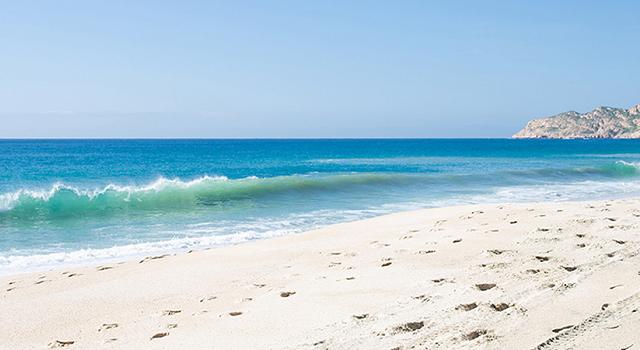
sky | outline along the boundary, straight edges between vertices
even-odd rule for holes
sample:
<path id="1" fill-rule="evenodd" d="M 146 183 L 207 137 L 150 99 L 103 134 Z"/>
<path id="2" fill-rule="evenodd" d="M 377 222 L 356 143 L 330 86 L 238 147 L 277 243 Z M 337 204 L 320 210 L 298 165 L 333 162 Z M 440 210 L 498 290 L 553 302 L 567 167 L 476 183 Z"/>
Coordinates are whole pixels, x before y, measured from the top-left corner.
<path id="1" fill-rule="evenodd" d="M 627 108 L 640 102 L 640 20 L 640 1 L 288 1 L 0 1 L 0 138 L 42 137 L 183 137 L 226 138 L 330 137 L 509 137 L 531 119 L 570 110 L 585 112 L 601 105 Z"/>

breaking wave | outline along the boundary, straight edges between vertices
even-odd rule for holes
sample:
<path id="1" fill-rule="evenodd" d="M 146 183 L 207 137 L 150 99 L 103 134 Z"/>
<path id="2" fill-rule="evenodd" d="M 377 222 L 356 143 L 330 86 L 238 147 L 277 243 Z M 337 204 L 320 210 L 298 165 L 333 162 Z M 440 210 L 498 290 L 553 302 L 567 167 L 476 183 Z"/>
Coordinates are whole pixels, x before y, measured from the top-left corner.
<path id="1" fill-rule="evenodd" d="M 578 181 L 599 178 L 626 178 L 640 175 L 639 164 L 619 161 L 595 167 L 557 168 L 545 168 L 525 170 L 511 170 L 487 174 L 385 173 L 307 174 L 264 178 L 250 177 L 232 180 L 222 176 L 205 176 L 189 181 L 161 178 L 143 186 L 127 186 L 110 184 L 98 189 L 88 190 L 58 182 L 45 190 L 22 189 L 0 195 L 0 221 L 16 219 L 57 218 L 92 215 L 110 215 L 121 212 L 158 211 L 165 212 L 203 208 L 209 209 L 223 208 L 236 202 L 258 200 L 288 194 L 307 194 L 346 190 L 366 186 L 374 186 L 379 189 L 386 186 L 418 185 L 445 188 L 449 186 L 483 186 L 510 183 L 517 186 L 524 180 L 542 181 L 549 180 Z"/>

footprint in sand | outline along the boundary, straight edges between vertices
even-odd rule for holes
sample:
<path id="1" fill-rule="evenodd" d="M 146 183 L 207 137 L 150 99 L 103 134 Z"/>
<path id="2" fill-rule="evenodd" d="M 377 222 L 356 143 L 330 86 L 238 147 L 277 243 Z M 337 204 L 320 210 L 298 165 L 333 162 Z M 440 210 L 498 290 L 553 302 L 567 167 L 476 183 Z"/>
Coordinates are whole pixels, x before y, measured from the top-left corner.
<path id="1" fill-rule="evenodd" d="M 118 323 L 104 323 L 106 324 L 102 324 L 102 325 L 98 330 L 98 332 L 111 329 L 116 328 L 119 326 Z"/>
<path id="2" fill-rule="evenodd" d="M 361 320 L 366 318 L 370 315 L 366 313 L 365 314 L 353 315 L 352 317 L 356 319 Z"/>
<path id="3" fill-rule="evenodd" d="M 480 284 L 477 284 L 475 285 L 477 289 L 481 290 L 479 291 L 484 291 L 492 289 L 497 286 L 495 285 L 497 284 L 489 283 L 484 283 Z"/>
<path id="4" fill-rule="evenodd" d="M 614 242 L 619 244 L 622 245 L 626 243 L 626 241 L 622 240 L 613 239 Z"/>
<path id="5" fill-rule="evenodd" d="M 456 307 L 456 310 L 469 311 L 473 310 L 474 309 L 478 307 L 477 303 L 473 302 L 474 303 L 465 304 L 461 304 Z"/>
<path id="6" fill-rule="evenodd" d="M 166 257 L 170 255 L 168 254 L 162 254 L 164 255 L 154 256 L 150 256 L 146 257 L 143 259 L 139 261 L 139 263 L 143 263 L 147 261 L 161 259 Z"/>
<path id="7" fill-rule="evenodd" d="M 579 268 L 578 267 L 572 266 L 559 266 L 563 269 L 569 272 L 572 272 Z"/>
<path id="8" fill-rule="evenodd" d="M 464 335 L 462 338 L 465 340 L 470 341 L 468 340 L 473 340 L 487 333 L 487 331 L 485 330 L 476 330 Z"/>
<path id="9" fill-rule="evenodd" d="M 172 323 L 171 324 L 167 324 L 167 328 L 170 329 L 174 329 L 178 327 L 178 324 Z"/>
<path id="10" fill-rule="evenodd" d="M 575 287 L 576 285 L 576 283 L 572 283 L 572 282 L 570 283 L 564 283 L 558 287 L 559 292 L 560 291 L 563 291 L 571 289 Z"/>
<path id="11" fill-rule="evenodd" d="M 150 339 L 151 340 L 165 337 L 169 335 L 169 333 L 167 332 L 159 332 L 161 333 L 157 333 L 153 335 Z"/>
<path id="12" fill-rule="evenodd" d="M 495 255 L 500 255 L 505 252 L 505 250 L 493 249 L 489 250 L 486 250 L 489 252 Z"/>
<path id="13" fill-rule="evenodd" d="M 282 292 L 280 293 L 280 297 L 281 297 L 285 298 L 295 294 L 297 293 L 294 291 L 288 291 L 286 292 Z"/>
<path id="14" fill-rule="evenodd" d="M 535 256 L 534 258 L 541 262 L 545 262 L 549 260 L 550 258 L 551 257 L 543 256 Z"/>
<path id="15" fill-rule="evenodd" d="M 182 310 L 164 310 L 162 313 L 163 316 L 171 316 L 182 312 Z"/>
<path id="16" fill-rule="evenodd" d="M 423 302 L 426 302 L 430 300 L 431 298 L 429 296 L 422 294 L 423 295 L 413 296 L 412 295 L 412 299 L 419 300 Z"/>
<path id="17" fill-rule="evenodd" d="M 493 310 L 500 312 L 505 310 L 509 308 L 510 306 L 509 304 L 503 303 L 498 303 L 496 304 L 492 304 L 490 305 Z"/>
<path id="18" fill-rule="evenodd" d="M 424 327 L 424 323 L 423 321 L 419 321 L 417 322 L 408 322 L 397 326 L 392 329 L 393 333 L 398 333 L 413 332 L 418 330 Z"/>
<path id="19" fill-rule="evenodd" d="M 567 326 L 560 327 L 552 330 L 553 333 L 559 333 L 567 329 L 573 328 L 575 326 L 571 325 L 567 325 Z"/>
<path id="20" fill-rule="evenodd" d="M 418 254 L 422 255 L 435 253 L 437 251 L 433 250 L 421 250 L 417 252 L 419 253 Z"/>
<path id="21" fill-rule="evenodd" d="M 48 344 L 49 348 L 61 348 L 69 346 L 74 344 L 76 342 L 74 341 L 67 341 L 55 340 L 55 341 Z"/>

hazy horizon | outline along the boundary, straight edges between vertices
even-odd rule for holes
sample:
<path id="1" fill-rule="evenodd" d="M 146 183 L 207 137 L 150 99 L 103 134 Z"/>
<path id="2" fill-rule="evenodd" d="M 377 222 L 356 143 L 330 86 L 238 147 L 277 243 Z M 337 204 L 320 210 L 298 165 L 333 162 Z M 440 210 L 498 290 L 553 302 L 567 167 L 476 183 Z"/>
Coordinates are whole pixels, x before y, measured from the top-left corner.
<path id="1" fill-rule="evenodd" d="M 415 1 L 391 4 L 360 2 L 295 3 L 285 2 L 210 3 L 191 1 L 172 4 L 149 2 L 88 3 L 65 1 L 53 3 L 6 3 L 0 12 L 0 66 L 4 67 L 0 81 L 0 138 L 227 138 L 231 139 L 310 138 L 506 138 L 521 129 L 528 120 L 571 110 L 586 112 L 600 105 L 628 108 L 640 102 L 634 77 L 640 74 L 638 38 L 640 25 L 635 19 L 640 5 L 629 0 L 607 3 L 539 1 L 534 4 L 483 2 L 430 3 Z"/>

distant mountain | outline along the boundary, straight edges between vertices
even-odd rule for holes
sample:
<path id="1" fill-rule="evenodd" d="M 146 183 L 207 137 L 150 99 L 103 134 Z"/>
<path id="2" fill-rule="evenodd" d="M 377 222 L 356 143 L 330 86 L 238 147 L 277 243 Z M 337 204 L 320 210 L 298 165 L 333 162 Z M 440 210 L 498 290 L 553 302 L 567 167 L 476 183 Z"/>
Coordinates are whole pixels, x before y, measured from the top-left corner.
<path id="1" fill-rule="evenodd" d="M 511 137 L 516 138 L 561 138 L 565 139 L 584 138 L 640 138 L 640 104 L 628 109 L 605 107 L 599 107 L 590 112 L 582 114 L 572 111 L 558 114 L 547 118 L 537 119 L 529 121 L 525 127 Z"/>

